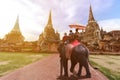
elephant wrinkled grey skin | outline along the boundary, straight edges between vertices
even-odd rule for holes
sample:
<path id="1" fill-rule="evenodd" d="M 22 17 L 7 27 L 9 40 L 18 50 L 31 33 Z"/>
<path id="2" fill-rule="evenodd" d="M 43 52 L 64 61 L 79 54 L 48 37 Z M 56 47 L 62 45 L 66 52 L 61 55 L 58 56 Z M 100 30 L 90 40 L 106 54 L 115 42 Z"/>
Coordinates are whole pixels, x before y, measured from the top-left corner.
<path id="1" fill-rule="evenodd" d="M 74 47 L 72 51 L 71 58 L 71 66 L 70 71 L 73 73 L 75 65 L 78 63 L 79 63 L 79 70 L 77 74 L 79 77 L 81 75 L 82 67 L 84 67 L 86 71 L 86 77 L 91 77 L 91 74 L 89 68 L 89 64 L 88 66 L 89 62 L 88 64 L 89 51 L 87 47 L 81 44 L 79 45 Z"/>
<path id="2" fill-rule="evenodd" d="M 78 76 L 80 76 L 81 75 L 82 67 L 84 67 L 86 71 L 86 75 L 84 76 L 89 77 L 91 77 L 91 74 L 89 68 L 89 64 L 88 66 L 89 62 L 88 64 L 89 51 L 86 46 L 82 45 L 84 44 L 80 44 L 76 46 L 72 49 L 71 60 L 71 66 L 70 70 L 73 74 L 74 70 L 74 68 L 77 63 L 79 63 L 79 69 L 77 75 Z M 68 60 L 65 55 L 65 51 L 66 53 L 65 48 L 66 45 L 64 44 L 60 44 L 58 48 L 59 54 L 60 52 L 61 64 L 63 65 L 61 65 L 64 69 L 64 75 L 67 76 L 68 76 Z M 62 75 L 62 72 L 61 73 Z"/>

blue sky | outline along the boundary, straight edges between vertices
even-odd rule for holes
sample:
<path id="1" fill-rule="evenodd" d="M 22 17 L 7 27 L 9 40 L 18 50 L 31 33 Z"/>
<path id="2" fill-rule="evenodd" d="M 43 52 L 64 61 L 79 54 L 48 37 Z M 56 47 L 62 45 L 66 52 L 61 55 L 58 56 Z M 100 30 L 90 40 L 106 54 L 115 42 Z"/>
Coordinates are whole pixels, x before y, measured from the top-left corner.
<path id="1" fill-rule="evenodd" d="M 14 26 L 17 17 L 19 14 L 19 19 L 20 29 L 25 38 L 25 40 L 30 41 L 32 41 L 37 40 L 40 34 L 44 29 L 47 23 L 50 10 L 52 11 L 53 28 L 54 27 L 62 36 L 64 32 L 68 32 L 70 29 L 68 25 L 71 24 L 77 24 L 75 23 L 86 25 L 87 23 L 89 12 L 90 3 L 91 4 L 93 12 L 93 14 L 95 19 L 98 23 L 100 27 L 107 31 L 116 30 L 120 30 L 120 4 L 120 0 L 80 0 L 0 0 L 0 38 L 3 38 L 5 34 L 9 33 Z"/>

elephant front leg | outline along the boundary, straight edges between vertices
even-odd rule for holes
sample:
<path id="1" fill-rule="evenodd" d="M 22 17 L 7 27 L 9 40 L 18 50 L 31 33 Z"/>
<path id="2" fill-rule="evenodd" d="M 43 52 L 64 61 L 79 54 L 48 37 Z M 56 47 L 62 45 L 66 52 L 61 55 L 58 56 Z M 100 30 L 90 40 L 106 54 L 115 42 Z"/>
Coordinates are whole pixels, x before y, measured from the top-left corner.
<path id="1" fill-rule="evenodd" d="M 60 63 L 60 76 L 62 76 L 63 70 L 63 62 L 61 58 Z"/>
<path id="2" fill-rule="evenodd" d="M 68 76 L 68 59 L 65 59 L 64 64 L 64 76 Z"/>

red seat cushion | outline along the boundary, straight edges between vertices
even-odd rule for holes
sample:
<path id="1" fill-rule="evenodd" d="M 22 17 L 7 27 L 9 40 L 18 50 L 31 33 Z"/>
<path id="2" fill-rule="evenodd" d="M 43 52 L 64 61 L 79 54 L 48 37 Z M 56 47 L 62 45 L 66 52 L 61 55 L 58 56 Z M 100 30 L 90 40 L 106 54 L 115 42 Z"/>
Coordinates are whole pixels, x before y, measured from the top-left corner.
<path id="1" fill-rule="evenodd" d="M 71 44 L 75 47 L 76 46 L 80 44 L 81 43 L 77 40 L 74 40 Z"/>

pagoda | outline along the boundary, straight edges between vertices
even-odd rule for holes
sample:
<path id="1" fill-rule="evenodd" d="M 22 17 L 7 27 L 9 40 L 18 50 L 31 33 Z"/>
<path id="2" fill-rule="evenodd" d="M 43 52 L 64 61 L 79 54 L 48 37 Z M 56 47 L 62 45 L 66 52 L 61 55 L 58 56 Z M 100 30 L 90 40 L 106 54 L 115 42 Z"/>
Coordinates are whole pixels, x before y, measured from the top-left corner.
<path id="1" fill-rule="evenodd" d="M 50 10 L 48 22 L 44 29 L 44 30 L 40 35 L 38 40 L 38 44 L 40 51 L 45 52 L 56 52 L 57 50 L 57 46 L 60 39 L 60 36 L 58 32 L 56 30 L 56 33 L 53 27 L 52 21 L 52 17 L 51 12 Z"/>
<path id="2" fill-rule="evenodd" d="M 23 43 L 24 42 L 24 38 L 20 30 L 19 25 L 19 18 L 18 16 L 15 24 L 13 28 L 9 33 L 5 35 L 4 40 L 8 43 L 14 43 L 12 44 Z"/>
<path id="3" fill-rule="evenodd" d="M 95 21 L 92 10 L 91 5 L 90 6 L 89 13 L 88 22 L 86 26 L 85 33 L 84 31 L 83 41 L 87 43 L 88 44 L 93 45 L 94 44 L 98 44 L 99 40 L 101 40 L 100 28 L 99 27 L 98 23 Z"/>

